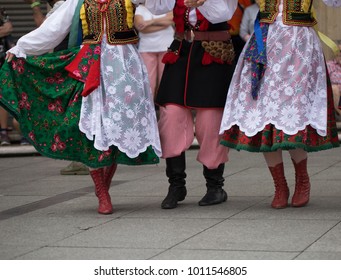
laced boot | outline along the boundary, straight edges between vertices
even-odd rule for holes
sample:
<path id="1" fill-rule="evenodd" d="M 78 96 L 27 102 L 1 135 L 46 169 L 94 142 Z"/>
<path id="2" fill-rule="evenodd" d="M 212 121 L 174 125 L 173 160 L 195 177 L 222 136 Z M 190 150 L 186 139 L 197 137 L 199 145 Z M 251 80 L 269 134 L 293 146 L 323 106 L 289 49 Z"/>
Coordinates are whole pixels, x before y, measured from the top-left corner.
<path id="1" fill-rule="evenodd" d="M 294 207 L 302 207 L 306 205 L 309 201 L 310 191 L 310 183 L 309 176 L 307 170 L 307 158 L 301 161 L 302 162 L 296 163 L 293 159 L 292 161 L 294 165 L 295 169 L 295 191 L 293 196 L 292 199 L 291 205 Z"/>
<path id="2" fill-rule="evenodd" d="M 284 171 L 284 167 L 283 162 L 282 162 L 273 167 L 269 167 L 269 169 L 273 178 L 275 186 L 275 194 L 272 202 L 271 205 L 272 208 L 280 209 L 288 207 L 289 190 L 285 176 Z"/>
<path id="3" fill-rule="evenodd" d="M 90 173 L 91 176 L 95 185 L 95 193 L 98 198 L 99 202 L 98 213 L 103 214 L 112 214 L 113 212 L 112 204 L 111 203 L 111 199 L 104 181 L 104 169 L 102 168 L 98 168 L 100 169 L 91 170 Z"/>
<path id="4" fill-rule="evenodd" d="M 104 168 L 104 177 L 105 185 L 107 188 L 108 191 L 110 188 L 112 179 L 115 173 L 117 168 L 117 164 L 115 163 L 111 165 Z"/>
<path id="5" fill-rule="evenodd" d="M 206 183 L 207 191 L 203 198 L 198 202 L 199 206 L 206 206 L 215 204 L 219 204 L 226 201 L 228 196 L 224 189 L 222 188 L 224 185 L 224 178 L 223 176 L 225 163 L 221 163 L 216 169 L 209 169 L 205 166 L 203 166 L 203 174 L 206 180 Z"/>
<path id="6" fill-rule="evenodd" d="M 166 159 L 166 176 L 167 174 L 169 184 L 168 193 L 164 200 L 162 201 L 161 206 L 162 209 L 172 209 L 177 207 L 179 201 L 183 201 L 187 195 L 187 191 L 185 186 L 186 182 L 185 180 L 186 176 L 185 170 L 186 168 L 185 154 L 184 152 L 179 156 Z"/>

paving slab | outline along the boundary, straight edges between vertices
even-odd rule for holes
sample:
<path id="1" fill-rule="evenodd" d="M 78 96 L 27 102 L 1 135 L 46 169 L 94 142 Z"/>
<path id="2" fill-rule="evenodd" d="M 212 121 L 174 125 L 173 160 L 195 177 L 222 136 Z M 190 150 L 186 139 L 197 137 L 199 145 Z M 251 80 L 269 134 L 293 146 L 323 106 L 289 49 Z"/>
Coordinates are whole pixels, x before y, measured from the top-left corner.
<path id="1" fill-rule="evenodd" d="M 222 250 L 190 250 L 172 249 L 164 252 L 151 259 L 170 260 L 177 260 L 175 259 L 184 260 L 188 259 L 199 260 L 289 260 L 293 259 L 297 256 L 298 252 L 275 252 L 269 251 L 244 251 Z"/>
<path id="2" fill-rule="evenodd" d="M 330 220 L 271 220 L 265 219 L 259 220 L 229 219 L 183 242 L 175 247 L 177 249 L 213 249 L 238 250 L 271 251 L 292 252 L 303 251 L 338 223 L 338 221 Z"/>
<path id="3" fill-rule="evenodd" d="M 15 259 L 20 260 L 29 260 L 33 259 L 54 260 L 116 260 L 144 260 L 149 259 L 163 251 L 164 250 L 158 249 L 140 249 L 126 248 L 122 249 L 118 248 L 101 248 L 100 250 L 97 248 L 70 247 L 45 247 L 36 250 L 26 254 L 23 254 Z"/>
<path id="4" fill-rule="evenodd" d="M 225 186 L 229 196 L 228 201 L 219 205 L 202 207 L 197 204 L 206 191 L 201 164 L 196 161 L 198 149 L 186 152 L 188 196 L 176 209 L 164 210 L 160 208 L 160 204 L 167 192 L 168 184 L 165 174 L 165 162 L 162 158 L 160 163 L 154 166 L 119 166 L 111 187 L 110 192 L 115 212 L 111 215 L 101 215 L 97 213 L 97 202 L 90 176 L 60 176 L 59 171 L 70 162 L 50 159 L 41 156 L 22 154 L 0 156 L 0 259 L 118 259 L 172 260 L 201 259 L 253 259 L 265 260 L 324 259 L 328 260 L 341 259 L 341 148 L 309 154 L 309 170 L 312 184 L 310 204 L 302 208 L 271 209 L 270 204 L 274 193 L 273 184 L 269 171 L 261 154 L 241 152 L 231 150 L 224 174 Z M 291 195 L 294 188 L 294 170 L 288 153 L 284 152 L 284 159 Z"/>

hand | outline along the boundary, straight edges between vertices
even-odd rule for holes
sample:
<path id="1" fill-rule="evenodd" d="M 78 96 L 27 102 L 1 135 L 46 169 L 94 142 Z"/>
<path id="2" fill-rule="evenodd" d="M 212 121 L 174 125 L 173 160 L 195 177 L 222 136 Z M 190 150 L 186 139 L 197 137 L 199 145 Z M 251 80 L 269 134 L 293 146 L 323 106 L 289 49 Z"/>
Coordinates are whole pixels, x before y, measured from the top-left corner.
<path id="1" fill-rule="evenodd" d="M 200 6 L 204 4 L 206 0 L 184 0 L 184 3 L 186 7 L 188 7 L 195 8 Z"/>
<path id="2" fill-rule="evenodd" d="M 244 41 L 247 41 L 251 36 L 252 35 L 248 34 L 246 36 L 245 34 Z"/>
<path id="3" fill-rule="evenodd" d="M 153 20 L 147 20 L 149 21 L 144 21 L 138 24 L 136 27 L 138 30 L 143 30 L 147 27 L 153 24 Z"/>
<path id="4" fill-rule="evenodd" d="M 6 55 L 5 59 L 8 63 L 9 62 L 13 59 L 14 56 L 15 55 L 9 52 L 7 52 Z"/>

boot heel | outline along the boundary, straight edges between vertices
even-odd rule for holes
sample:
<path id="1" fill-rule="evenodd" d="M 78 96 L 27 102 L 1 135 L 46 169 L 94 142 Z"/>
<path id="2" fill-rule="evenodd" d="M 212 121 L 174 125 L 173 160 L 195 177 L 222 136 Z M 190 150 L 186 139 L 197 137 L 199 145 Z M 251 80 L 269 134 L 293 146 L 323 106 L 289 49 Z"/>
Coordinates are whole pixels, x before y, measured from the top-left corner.
<path id="1" fill-rule="evenodd" d="M 228 197 L 226 191 L 223 190 L 224 194 L 223 193 L 224 199 L 223 197 L 223 202 L 226 202 Z"/>
<path id="2" fill-rule="evenodd" d="M 169 191 L 165 199 L 162 201 L 161 206 L 162 209 L 173 209 L 177 207 L 177 203 L 184 200 L 187 194 L 187 191 L 185 187 L 177 187 L 175 188 L 171 187 L 170 186 Z"/>

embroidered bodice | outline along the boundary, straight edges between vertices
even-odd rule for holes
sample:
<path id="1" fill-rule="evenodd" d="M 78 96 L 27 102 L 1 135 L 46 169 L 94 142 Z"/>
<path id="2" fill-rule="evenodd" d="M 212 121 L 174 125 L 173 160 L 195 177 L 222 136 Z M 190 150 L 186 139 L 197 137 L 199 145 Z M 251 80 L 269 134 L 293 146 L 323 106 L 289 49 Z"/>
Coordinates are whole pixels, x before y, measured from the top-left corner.
<path id="1" fill-rule="evenodd" d="M 138 40 L 138 36 L 133 26 L 133 21 L 134 7 L 130 0 L 84 0 L 83 6 L 81 9 L 81 15 L 83 31 L 83 43 L 91 44 L 100 42 L 105 31 L 108 44 L 117 44 L 136 43 Z M 84 23 L 86 23 L 86 29 Z"/>
<path id="2" fill-rule="evenodd" d="M 293 25 L 312 26 L 317 23 L 311 12 L 312 8 L 312 4 L 313 0 L 260 0 L 260 16 L 261 22 L 272 23 L 276 18 L 280 11 L 279 10 L 280 4 L 282 3 L 283 10 L 282 13 L 283 23 L 289 25 Z"/>

